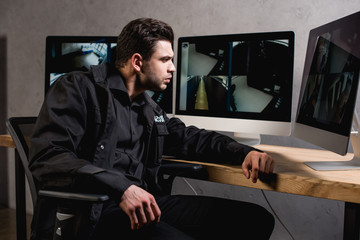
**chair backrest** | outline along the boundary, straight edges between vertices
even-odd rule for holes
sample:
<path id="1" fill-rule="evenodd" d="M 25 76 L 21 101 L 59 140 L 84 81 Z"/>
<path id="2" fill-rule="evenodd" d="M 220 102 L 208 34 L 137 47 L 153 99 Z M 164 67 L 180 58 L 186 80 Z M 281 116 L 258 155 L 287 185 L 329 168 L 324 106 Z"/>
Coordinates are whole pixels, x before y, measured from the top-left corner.
<path id="1" fill-rule="evenodd" d="M 31 194 L 32 200 L 34 207 L 37 200 L 37 191 L 34 179 L 28 167 L 29 157 L 28 159 L 29 151 L 29 142 L 32 135 L 35 123 L 37 118 L 35 117 L 14 117 L 8 119 L 6 123 L 9 132 L 15 144 L 17 153 L 18 153 L 28 181 Z"/>

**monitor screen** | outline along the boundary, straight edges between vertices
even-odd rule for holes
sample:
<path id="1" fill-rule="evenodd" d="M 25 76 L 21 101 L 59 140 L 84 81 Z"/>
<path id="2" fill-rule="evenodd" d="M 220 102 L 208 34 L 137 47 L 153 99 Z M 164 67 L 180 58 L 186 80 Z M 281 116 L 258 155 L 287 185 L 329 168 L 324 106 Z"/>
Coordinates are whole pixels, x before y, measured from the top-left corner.
<path id="1" fill-rule="evenodd" d="M 360 12 L 311 30 L 309 36 L 298 108 L 297 117 L 293 135 L 309 142 L 343 155 L 347 152 L 358 88 L 360 61 L 360 31 L 359 27 L 360 21 Z"/>
<path id="2" fill-rule="evenodd" d="M 258 33 L 185 37 L 179 38 L 176 87 L 176 97 L 175 116 L 179 117 L 187 124 L 192 124 L 209 129 L 233 132 L 284 135 L 290 135 L 290 130 L 293 80 L 294 32 L 273 32 L 269 33 Z M 270 126 L 271 123 L 278 127 Z"/>
<path id="3" fill-rule="evenodd" d="M 48 36 L 46 40 L 46 53 L 45 76 L 45 93 L 60 76 L 71 71 L 89 71 L 91 65 L 96 65 L 106 63 L 114 63 L 116 54 L 117 36 Z M 151 96 L 154 101 L 168 113 L 172 114 L 172 87 L 170 84 L 165 91 L 159 92 L 148 91 L 147 93 Z"/>

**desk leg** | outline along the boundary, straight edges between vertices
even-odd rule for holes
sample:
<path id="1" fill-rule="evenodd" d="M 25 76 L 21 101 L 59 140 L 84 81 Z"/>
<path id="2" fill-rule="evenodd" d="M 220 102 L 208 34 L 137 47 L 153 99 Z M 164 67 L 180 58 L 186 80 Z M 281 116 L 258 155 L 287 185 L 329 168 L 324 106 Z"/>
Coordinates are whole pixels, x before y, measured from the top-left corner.
<path id="1" fill-rule="evenodd" d="M 22 240 L 27 239 L 26 224 L 26 209 L 25 200 L 26 202 L 25 195 L 25 174 L 24 169 L 22 165 L 20 157 L 16 149 L 15 152 L 15 173 L 16 195 L 16 222 L 17 236 L 17 240 Z"/>
<path id="2" fill-rule="evenodd" d="M 344 228 L 343 239 L 346 240 L 359 240 L 360 220 L 360 204 L 345 202 L 345 209 Z"/>

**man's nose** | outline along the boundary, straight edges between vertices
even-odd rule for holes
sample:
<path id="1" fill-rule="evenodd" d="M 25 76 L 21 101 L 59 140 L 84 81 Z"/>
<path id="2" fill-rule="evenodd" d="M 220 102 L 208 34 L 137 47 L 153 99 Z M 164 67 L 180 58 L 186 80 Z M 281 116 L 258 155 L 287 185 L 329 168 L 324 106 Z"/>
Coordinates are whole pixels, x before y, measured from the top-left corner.
<path id="1" fill-rule="evenodd" d="M 176 68 L 173 62 L 171 60 L 171 64 L 169 70 L 171 72 L 175 72 L 176 70 Z"/>

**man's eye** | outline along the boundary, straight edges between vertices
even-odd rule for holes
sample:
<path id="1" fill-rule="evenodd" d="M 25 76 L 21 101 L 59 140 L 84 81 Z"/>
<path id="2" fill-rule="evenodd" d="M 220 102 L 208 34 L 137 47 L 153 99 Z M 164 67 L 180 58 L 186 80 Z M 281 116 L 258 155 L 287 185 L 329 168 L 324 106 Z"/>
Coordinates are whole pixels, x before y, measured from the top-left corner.
<path id="1" fill-rule="evenodd" d="M 171 60 L 171 58 L 167 57 L 166 58 L 162 58 L 161 61 L 165 63 Z"/>

